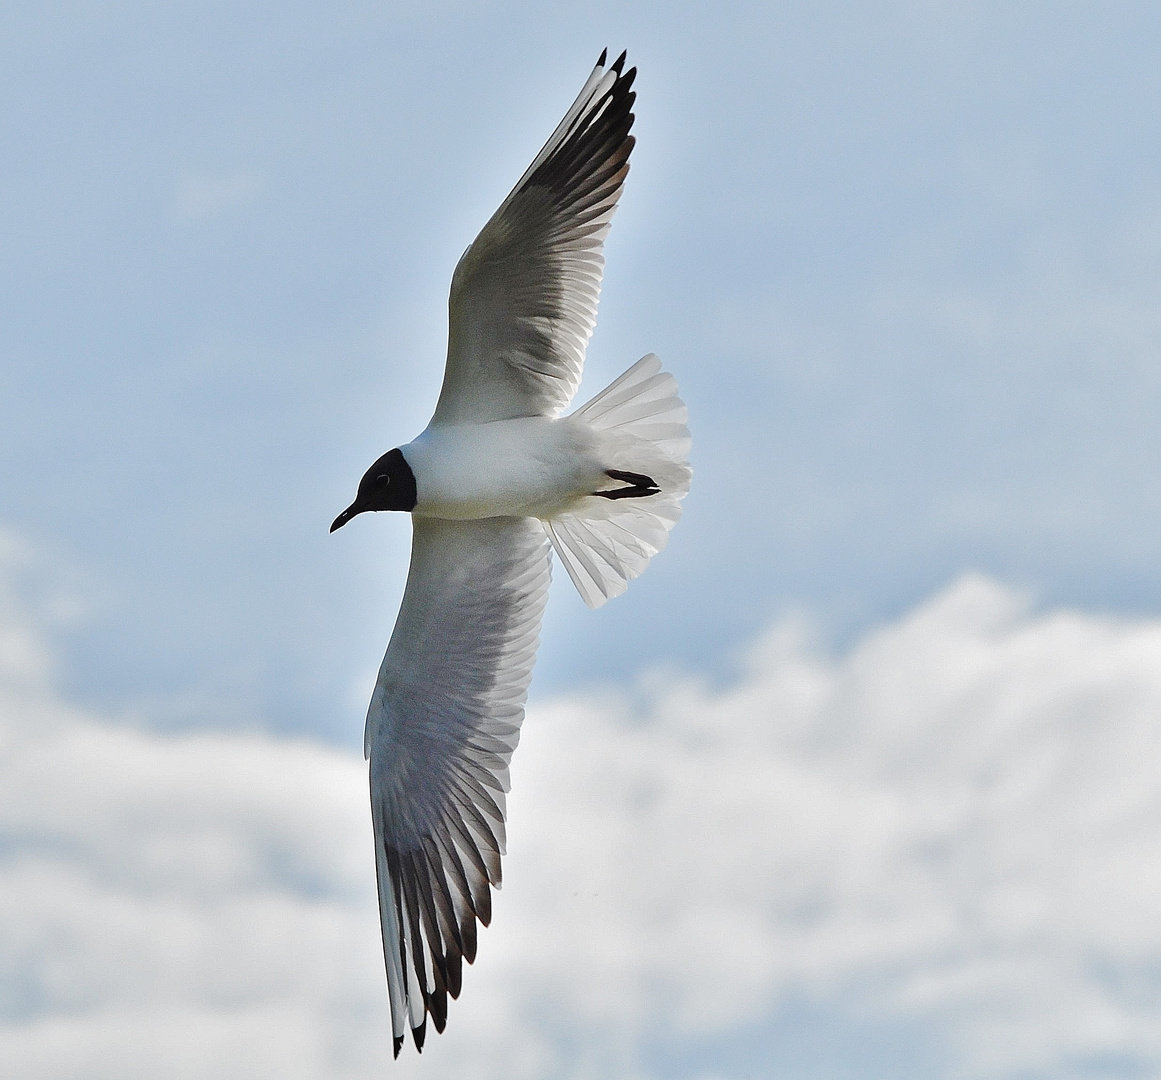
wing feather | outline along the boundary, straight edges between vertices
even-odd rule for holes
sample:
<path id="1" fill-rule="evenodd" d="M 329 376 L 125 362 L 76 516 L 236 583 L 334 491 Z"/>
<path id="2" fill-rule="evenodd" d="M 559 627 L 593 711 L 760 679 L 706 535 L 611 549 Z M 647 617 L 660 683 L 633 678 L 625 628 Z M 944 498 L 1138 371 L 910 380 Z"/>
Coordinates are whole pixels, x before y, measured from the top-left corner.
<path id="1" fill-rule="evenodd" d="M 492 421 L 530 415 L 558 415 L 570 401 L 579 383 L 587 344 L 594 327 L 604 263 L 603 246 L 630 164 L 634 69 L 623 71 L 624 53 L 606 70 L 604 53 L 575 102 L 524 175 L 462 257 L 453 276 L 449 305 L 449 344 L 445 378 L 432 424 Z"/>
<path id="2" fill-rule="evenodd" d="M 448 997 L 457 998 L 462 984 L 462 961 L 473 962 L 476 952 L 476 920 L 486 926 L 491 920 L 491 888 L 501 884 L 501 856 L 505 849 L 505 796 L 510 758 L 518 739 L 549 581 L 549 546 L 543 527 L 534 519 L 496 518 L 473 521 L 448 521 L 416 517 L 412 558 L 404 601 L 371 699 L 366 734 L 383 941 L 396 1055 L 409 1026 L 416 1046 L 422 1048 L 428 1015 L 438 1032 L 446 1025 Z"/>

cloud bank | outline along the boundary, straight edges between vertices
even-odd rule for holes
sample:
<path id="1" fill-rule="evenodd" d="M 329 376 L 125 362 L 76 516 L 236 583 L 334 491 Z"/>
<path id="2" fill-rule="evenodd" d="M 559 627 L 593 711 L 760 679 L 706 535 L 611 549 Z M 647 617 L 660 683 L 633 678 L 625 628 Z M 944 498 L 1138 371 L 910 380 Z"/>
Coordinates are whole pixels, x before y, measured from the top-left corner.
<path id="1" fill-rule="evenodd" d="M 49 649 L 10 589 L 0 599 L 0 1074 L 33 1080 L 181 1078 L 466 1077 L 734 1077 L 727 1048 L 746 1039 L 751 1062 L 776 1061 L 788 1014 L 804 1001 L 835 1024 L 902 1026 L 935 1046 L 935 1074 L 948 1077 L 1131 1076 L 1160 1069 L 1161 839 L 1161 622 L 1033 610 L 1022 596 L 988 579 L 967 577 L 836 658 L 815 647 L 804 623 L 782 622 L 750 650 L 738 679 L 724 689 L 683 677 L 653 677 L 632 690 L 534 703 L 514 765 L 507 881 L 446 1033 L 393 1066 L 377 929 L 363 762 L 322 745 L 259 735 L 163 735 L 72 708 L 53 690 Z"/>

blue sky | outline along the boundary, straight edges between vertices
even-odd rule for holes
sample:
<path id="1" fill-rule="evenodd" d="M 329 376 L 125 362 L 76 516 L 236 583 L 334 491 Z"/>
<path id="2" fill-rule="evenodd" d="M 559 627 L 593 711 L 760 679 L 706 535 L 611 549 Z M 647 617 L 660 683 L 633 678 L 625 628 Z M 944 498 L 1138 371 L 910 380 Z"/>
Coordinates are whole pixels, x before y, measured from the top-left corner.
<path id="1" fill-rule="evenodd" d="M 696 678 L 728 695 L 768 629 L 804 618 L 819 652 L 840 664 L 979 574 L 1003 594 L 1144 635 L 1161 612 L 1158 574 L 1161 230 L 1161 10 L 1151 4 L 587 4 L 48 3 L 0 12 L 0 525 L 7 540 L 11 639 L 40 641 L 52 705 L 150 732 L 214 732 L 349 755 L 360 746 L 364 705 L 401 593 L 410 533 L 405 518 L 379 514 L 331 537 L 325 531 L 371 460 L 424 427 L 441 380 L 448 284 L 455 261 L 547 136 L 606 44 L 640 67 L 634 166 L 607 248 L 608 270 L 582 400 L 647 351 L 658 352 L 680 381 L 694 432 L 695 484 L 669 548 L 623 598 L 591 614 L 558 573 L 532 694 L 548 710 L 578 695 L 638 695 L 649 678 Z M 991 1067 L 933 1046 L 959 1013 L 869 1019 L 858 1004 L 843 1023 L 892 1055 L 1003 1076 L 1065 1075 L 1059 1055 Z M 825 1030 L 836 999 L 787 975 L 760 985 Z M 738 1078 L 757 1065 L 709 1040 L 690 1076 Z M 643 1076 L 685 1076 L 645 1024 L 633 1066 Z M 1149 1048 L 1077 1075 L 1120 1076 L 1161 1066 Z M 750 1025 L 794 1023 L 775 1004 Z"/>

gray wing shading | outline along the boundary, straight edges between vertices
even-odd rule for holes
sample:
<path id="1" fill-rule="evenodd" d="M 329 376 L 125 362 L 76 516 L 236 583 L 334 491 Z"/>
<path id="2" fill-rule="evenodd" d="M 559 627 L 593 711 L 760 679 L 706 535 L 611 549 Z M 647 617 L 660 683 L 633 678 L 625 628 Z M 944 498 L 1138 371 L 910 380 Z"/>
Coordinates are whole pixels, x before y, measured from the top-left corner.
<path id="1" fill-rule="evenodd" d="M 365 741 L 369 765 L 381 921 L 396 1057 L 409 1025 L 417 1048 L 422 1049 L 428 1014 L 439 1032 L 445 1027 L 448 996 L 459 996 L 463 960 L 472 963 L 476 950 L 476 920 L 486 926 L 491 919 L 490 888 L 501 884 L 500 856 L 505 850 L 505 793 L 509 786 L 509 760 L 518 740 L 550 578 L 549 541 L 536 519 L 506 518 L 454 521 L 416 517 L 407 589 L 369 708 Z"/>
<path id="2" fill-rule="evenodd" d="M 453 276 L 449 304 L 449 345 L 445 377 L 432 424 L 479 422 L 534 415 L 559 415 L 579 386 L 586 347 L 594 326 L 604 262 L 603 246 L 630 164 L 634 69 L 623 72 L 624 54 L 606 70 L 604 54 L 562 122 L 522 178 L 462 257 Z"/>

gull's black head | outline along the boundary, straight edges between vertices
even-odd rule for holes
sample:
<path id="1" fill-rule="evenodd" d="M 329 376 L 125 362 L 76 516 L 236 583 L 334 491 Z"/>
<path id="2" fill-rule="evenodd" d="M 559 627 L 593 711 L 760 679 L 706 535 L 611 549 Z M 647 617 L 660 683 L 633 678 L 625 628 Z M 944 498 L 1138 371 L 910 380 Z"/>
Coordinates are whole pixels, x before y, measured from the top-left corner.
<path id="1" fill-rule="evenodd" d="M 360 513 L 367 511 L 393 510 L 410 512 L 416 506 L 417 496 L 415 477 L 401 451 L 397 448 L 383 455 L 367 470 L 359 484 L 356 500 L 336 518 L 330 528 L 332 533 Z"/>

